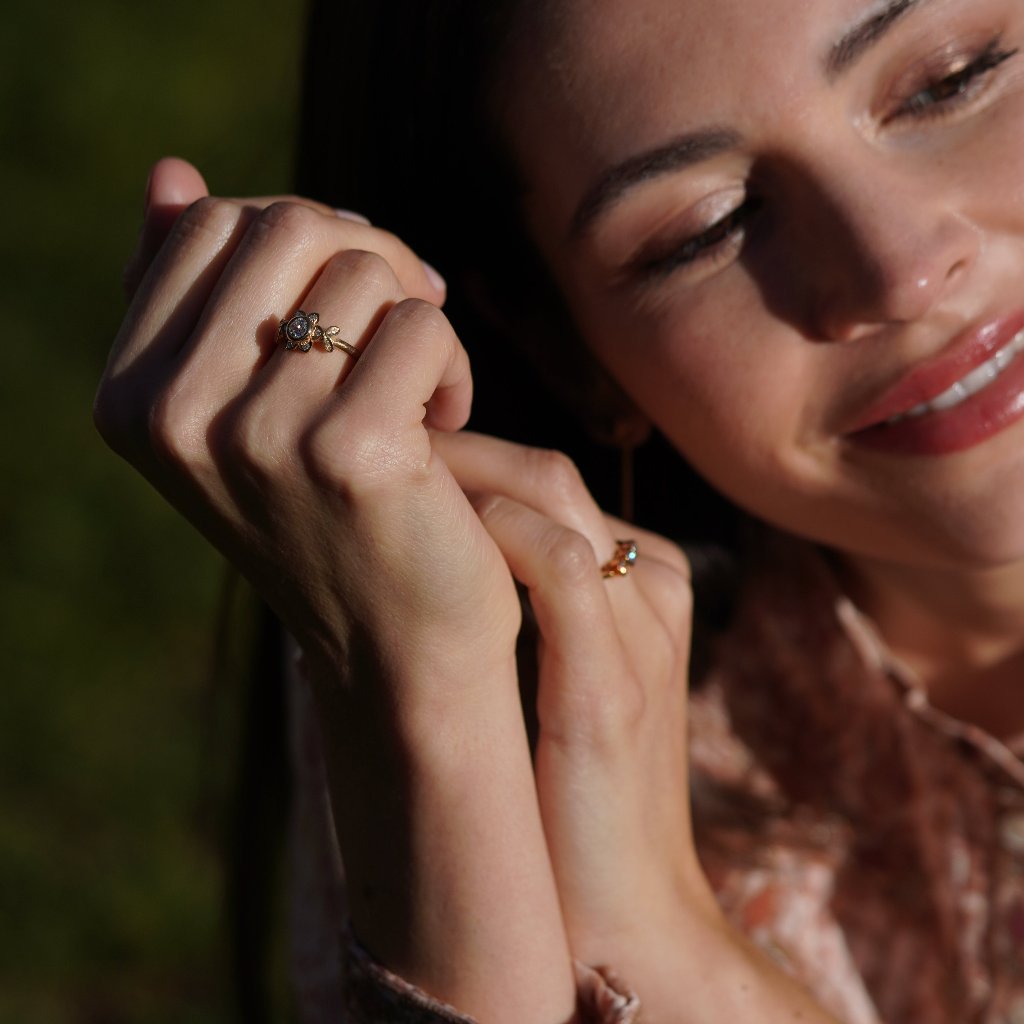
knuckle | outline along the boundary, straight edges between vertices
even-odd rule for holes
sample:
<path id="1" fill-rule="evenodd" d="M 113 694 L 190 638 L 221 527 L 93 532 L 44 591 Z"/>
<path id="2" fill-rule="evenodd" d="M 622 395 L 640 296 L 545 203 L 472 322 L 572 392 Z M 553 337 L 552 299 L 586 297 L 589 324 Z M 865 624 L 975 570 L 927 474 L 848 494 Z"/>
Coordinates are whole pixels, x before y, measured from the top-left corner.
<path id="1" fill-rule="evenodd" d="M 308 206 L 300 203 L 280 200 L 266 206 L 257 216 L 254 228 L 259 234 L 271 234 L 278 236 L 291 245 L 308 245 L 310 239 L 319 231 L 324 218 L 322 214 Z"/>
<path id="2" fill-rule="evenodd" d="M 397 291 L 397 279 L 391 267 L 379 253 L 358 249 L 352 249 L 337 253 L 329 260 L 327 270 L 356 279 L 369 292 L 384 295 L 394 295 Z"/>
<path id="3" fill-rule="evenodd" d="M 694 600 L 692 585 L 686 570 L 686 565 L 685 561 L 680 567 L 670 566 L 670 572 L 666 574 L 669 578 L 664 584 L 666 601 L 674 611 L 687 616 L 692 613 Z"/>
<path id="4" fill-rule="evenodd" d="M 399 253 L 405 255 L 412 255 L 411 251 L 406 244 L 394 233 L 386 228 L 374 227 L 374 235 L 381 240 L 381 248 L 395 253 Z"/>
<path id="5" fill-rule="evenodd" d="M 537 485 L 561 504 L 567 505 L 577 502 L 586 491 L 585 485 L 580 471 L 572 459 L 561 451 L 545 449 L 529 449 L 528 456 L 532 461 L 531 474 Z"/>
<path id="6" fill-rule="evenodd" d="M 663 559 L 669 567 L 682 576 L 682 582 L 688 591 L 691 572 L 691 568 L 689 560 L 683 548 L 677 543 L 670 541 L 666 541 L 664 550 Z"/>
<path id="7" fill-rule="evenodd" d="M 397 275 L 405 284 L 408 291 L 418 290 L 425 283 L 427 276 L 423 262 L 413 249 L 399 237 L 390 232 L 376 229 L 381 251 L 395 270 Z"/>
<path id="8" fill-rule="evenodd" d="M 299 453 L 310 479 L 316 484 L 336 491 L 351 492 L 361 478 L 368 476 L 367 469 L 373 462 L 366 452 L 366 441 L 337 428 L 336 423 L 329 426 L 325 424 L 314 427 L 305 432 L 299 440 Z"/>
<path id="9" fill-rule="evenodd" d="M 248 476 L 266 480 L 282 460 L 282 445 L 271 419 L 263 405 L 257 402 L 251 402 L 233 416 L 224 433 L 223 448 L 230 465 L 241 470 Z"/>
<path id="10" fill-rule="evenodd" d="M 435 306 L 424 300 L 413 298 L 406 298 L 396 304 L 390 311 L 387 318 L 390 327 L 399 326 L 419 333 L 449 337 L 451 332 L 444 314 Z"/>
<path id="11" fill-rule="evenodd" d="M 564 585 L 574 589 L 592 581 L 597 571 L 597 564 L 592 546 L 585 536 L 571 529 L 562 528 L 551 531 L 547 539 L 545 556 L 551 570 Z"/>
<path id="12" fill-rule="evenodd" d="M 394 233 L 386 229 L 374 227 L 373 231 L 375 240 L 379 245 L 380 251 L 389 262 L 400 267 L 419 265 L 419 260 L 405 242 Z"/>
<path id="13" fill-rule="evenodd" d="M 173 235 L 180 241 L 196 238 L 220 238 L 234 229 L 241 214 L 240 208 L 233 202 L 217 197 L 205 196 L 193 202 L 181 213 L 172 230 Z"/>
<path id="14" fill-rule="evenodd" d="M 450 359 L 459 343 L 454 332 L 445 315 L 435 306 L 426 301 L 414 298 L 406 298 L 395 304 L 386 314 L 382 327 L 389 331 L 397 331 L 430 348 L 436 348 L 444 360 Z"/>
<path id="15" fill-rule="evenodd" d="M 665 650 L 665 660 L 675 662 L 687 660 L 689 655 L 693 614 L 693 603 L 692 594 L 688 589 L 676 588 L 668 593 L 659 595 L 659 606 L 658 614 L 664 625 Z"/>
<path id="16" fill-rule="evenodd" d="M 150 447 L 160 461 L 181 468 L 186 468 L 198 462 L 205 447 L 205 431 L 199 406 L 180 388 L 168 388 L 153 401 L 148 413 L 148 434 Z"/>

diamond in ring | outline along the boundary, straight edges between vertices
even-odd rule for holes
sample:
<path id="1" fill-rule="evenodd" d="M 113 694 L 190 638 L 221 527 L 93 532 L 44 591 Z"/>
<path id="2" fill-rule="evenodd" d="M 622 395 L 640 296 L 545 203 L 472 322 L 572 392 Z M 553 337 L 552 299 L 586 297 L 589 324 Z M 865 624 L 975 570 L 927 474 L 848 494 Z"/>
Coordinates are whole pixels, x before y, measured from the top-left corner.
<path id="1" fill-rule="evenodd" d="M 355 346 L 339 337 L 341 329 L 337 326 L 322 327 L 319 323 L 320 318 L 318 313 L 299 310 L 290 318 L 279 322 L 278 338 L 284 342 L 284 347 L 289 350 L 299 349 L 303 352 L 309 352 L 315 343 L 321 344 L 326 352 L 333 352 L 336 347 L 356 359 L 359 353 Z"/>
<path id="2" fill-rule="evenodd" d="M 317 337 L 316 333 L 319 317 L 317 313 L 306 313 L 299 309 L 290 319 L 281 321 L 279 332 L 284 338 L 286 349 L 293 349 L 298 348 L 304 352 L 308 352 L 312 347 L 313 341 L 310 336 Z"/>

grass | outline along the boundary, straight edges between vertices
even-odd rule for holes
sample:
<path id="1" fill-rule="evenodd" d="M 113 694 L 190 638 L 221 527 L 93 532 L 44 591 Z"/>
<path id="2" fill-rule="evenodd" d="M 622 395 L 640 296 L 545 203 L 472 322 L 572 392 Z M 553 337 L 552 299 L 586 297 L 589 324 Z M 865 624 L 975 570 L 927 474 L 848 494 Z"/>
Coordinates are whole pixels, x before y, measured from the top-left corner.
<path id="1" fill-rule="evenodd" d="M 91 423 L 92 395 L 124 308 L 118 276 L 136 237 L 147 167 L 161 154 L 176 153 L 197 162 L 216 193 L 255 194 L 288 191 L 303 12 L 284 2 L 142 4 L 101 0 L 79 5 L 19 1 L 6 15 L 0 46 L 0 120 L 3 130 L 0 182 L 6 202 L 0 249 L 2 306 L 8 318 L 0 397 L 0 559 L 0 625 L 4 663 L 0 712 L 0 1024 L 215 1022 L 229 1019 L 222 905 L 221 825 L 237 752 L 242 682 L 207 679 L 222 564 L 195 533 L 101 443 Z"/>

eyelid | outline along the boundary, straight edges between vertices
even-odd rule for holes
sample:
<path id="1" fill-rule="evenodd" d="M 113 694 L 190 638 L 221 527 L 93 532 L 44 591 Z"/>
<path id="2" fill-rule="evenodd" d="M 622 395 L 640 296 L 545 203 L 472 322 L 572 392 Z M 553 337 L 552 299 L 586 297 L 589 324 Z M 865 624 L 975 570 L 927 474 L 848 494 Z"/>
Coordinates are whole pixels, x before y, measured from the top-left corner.
<path id="1" fill-rule="evenodd" d="M 743 201 L 698 234 L 685 236 L 650 255 L 641 255 L 624 267 L 620 278 L 621 282 L 638 284 L 642 287 L 654 287 L 677 274 L 683 274 L 688 282 L 692 284 L 712 275 L 730 263 L 746 244 L 750 228 L 762 205 L 758 196 L 749 196 Z"/>
<path id="2" fill-rule="evenodd" d="M 987 53 L 1002 48 L 1002 33 L 993 33 L 989 30 L 984 32 L 977 31 L 954 42 L 947 42 L 914 62 L 911 66 L 892 79 L 882 91 L 880 100 L 876 106 L 875 113 L 882 122 L 897 114 L 901 105 L 920 93 L 941 84 L 945 80 L 964 72 L 979 61 Z"/>
<path id="3" fill-rule="evenodd" d="M 666 217 L 652 230 L 645 232 L 644 237 L 637 245 L 633 246 L 621 262 L 623 267 L 639 267 L 669 255 L 692 241 L 698 239 L 741 208 L 746 200 L 747 192 L 743 185 L 737 185 L 720 189 L 687 206 L 685 210 Z"/>

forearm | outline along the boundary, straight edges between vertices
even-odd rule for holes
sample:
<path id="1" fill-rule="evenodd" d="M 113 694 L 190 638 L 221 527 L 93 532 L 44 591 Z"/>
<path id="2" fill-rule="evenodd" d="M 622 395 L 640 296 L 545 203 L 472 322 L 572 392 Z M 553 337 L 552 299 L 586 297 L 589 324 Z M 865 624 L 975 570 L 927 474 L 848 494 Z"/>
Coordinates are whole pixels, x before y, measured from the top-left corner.
<path id="1" fill-rule="evenodd" d="M 363 728 L 347 729 L 329 756 L 332 790 L 349 888 L 354 933 L 374 957 L 405 980 L 467 1014 L 487 1022 L 520 1021 L 562 1023 L 574 1016 L 575 992 L 571 961 L 537 806 L 529 750 L 518 705 L 514 666 L 509 666 L 507 679 L 489 678 L 487 702 L 429 714 L 399 712 L 385 728 L 366 719 L 375 713 L 366 707 L 334 708 L 333 721 L 362 722 Z"/>

